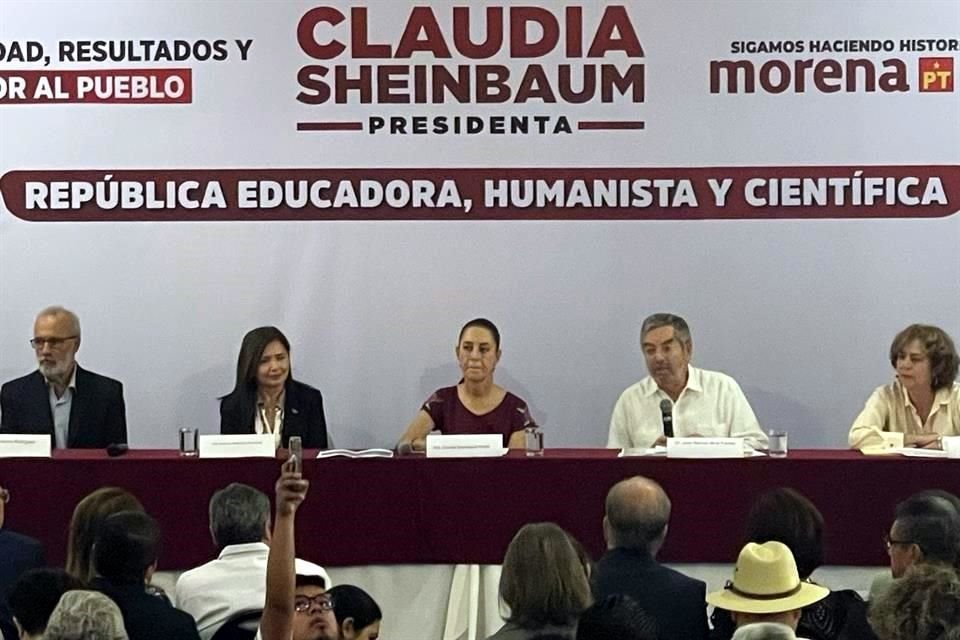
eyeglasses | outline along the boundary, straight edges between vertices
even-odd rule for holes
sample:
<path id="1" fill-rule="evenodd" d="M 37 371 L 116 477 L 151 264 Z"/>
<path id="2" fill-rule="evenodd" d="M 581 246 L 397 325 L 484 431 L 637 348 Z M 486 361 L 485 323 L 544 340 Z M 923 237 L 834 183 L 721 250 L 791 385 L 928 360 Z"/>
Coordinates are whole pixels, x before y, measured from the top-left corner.
<path id="1" fill-rule="evenodd" d="M 0 502 L 4 503 L 8 503 L 10 500 L 10 491 L 4 488 L 0 488 Z"/>
<path id="2" fill-rule="evenodd" d="M 324 593 L 313 597 L 303 596 L 296 596 L 294 604 L 294 608 L 296 612 L 301 613 L 308 612 L 314 605 L 322 611 L 329 611 L 333 609 L 334 605 L 332 599 Z"/>
<path id="3" fill-rule="evenodd" d="M 891 538 L 889 534 L 885 534 L 883 537 L 884 543 L 886 547 L 888 552 L 890 551 L 893 546 L 898 545 L 910 545 L 917 544 L 916 542 L 909 540 L 898 540 Z"/>
<path id="4" fill-rule="evenodd" d="M 75 335 L 60 338 L 56 337 L 52 338 L 32 338 L 29 342 L 34 349 L 40 349 L 46 346 L 48 346 L 53 349 L 59 349 L 63 347 L 67 341 L 80 337 Z"/>

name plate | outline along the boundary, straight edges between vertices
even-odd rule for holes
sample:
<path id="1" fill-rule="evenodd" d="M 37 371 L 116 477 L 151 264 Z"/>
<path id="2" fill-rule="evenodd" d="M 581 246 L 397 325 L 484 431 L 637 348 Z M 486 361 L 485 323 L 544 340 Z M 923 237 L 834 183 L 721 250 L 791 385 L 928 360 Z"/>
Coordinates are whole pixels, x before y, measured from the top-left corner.
<path id="1" fill-rule="evenodd" d="M 497 457 L 505 455 L 507 451 L 503 446 L 503 437 L 498 434 L 477 434 L 453 435 L 431 434 L 426 437 L 426 456 L 439 458 L 488 457 Z"/>
<path id="2" fill-rule="evenodd" d="M 690 438 L 667 438 L 667 458 L 709 458 L 713 459 L 730 458 L 744 458 L 744 438 L 721 437 L 717 438 L 698 437 Z"/>
<path id="3" fill-rule="evenodd" d="M 199 458 L 232 458 L 255 457 L 269 457 L 273 459 L 276 455 L 274 434 L 238 434 L 236 435 L 199 435 Z"/>
<path id="4" fill-rule="evenodd" d="M 0 439 L 0 458 L 31 457 L 40 457 L 47 458 L 51 457 L 51 436 L 47 434 L 1 434 Z"/>

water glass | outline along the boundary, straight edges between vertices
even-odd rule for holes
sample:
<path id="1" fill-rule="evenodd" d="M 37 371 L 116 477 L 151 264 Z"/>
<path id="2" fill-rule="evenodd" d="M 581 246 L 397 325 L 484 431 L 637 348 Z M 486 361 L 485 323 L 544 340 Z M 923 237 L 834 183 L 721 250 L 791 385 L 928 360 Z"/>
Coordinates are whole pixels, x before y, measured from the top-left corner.
<path id="1" fill-rule="evenodd" d="M 179 452 L 181 456 L 196 456 L 198 453 L 198 437 L 197 430 L 189 428 L 181 428 L 179 431 Z"/>
<path id="2" fill-rule="evenodd" d="M 788 433 L 783 430 L 774 430 L 772 429 L 768 431 L 768 452 L 770 457 L 779 458 L 783 458 L 787 456 L 788 452 Z"/>
<path id="3" fill-rule="evenodd" d="M 525 447 L 527 456 L 543 456 L 543 432 L 536 427 L 529 427 L 525 429 Z"/>

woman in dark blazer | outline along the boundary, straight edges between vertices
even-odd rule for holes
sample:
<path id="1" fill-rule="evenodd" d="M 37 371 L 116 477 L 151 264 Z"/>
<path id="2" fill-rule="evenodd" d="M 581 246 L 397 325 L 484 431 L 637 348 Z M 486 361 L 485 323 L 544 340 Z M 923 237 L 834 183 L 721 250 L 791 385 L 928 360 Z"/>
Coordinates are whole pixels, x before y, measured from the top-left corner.
<path id="1" fill-rule="evenodd" d="M 287 447 L 290 436 L 301 436 L 304 448 L 325 448 L 329 446 L 321 394 L 319 390 L 293 379 L 290 362 L 290 343 L 277 327 L 259 327 L 248 332 L 243 339 L 237 365 L 236 384 L 232 392 L 220 399 L 221 434 L 274 433 L 278 446 Z"/>

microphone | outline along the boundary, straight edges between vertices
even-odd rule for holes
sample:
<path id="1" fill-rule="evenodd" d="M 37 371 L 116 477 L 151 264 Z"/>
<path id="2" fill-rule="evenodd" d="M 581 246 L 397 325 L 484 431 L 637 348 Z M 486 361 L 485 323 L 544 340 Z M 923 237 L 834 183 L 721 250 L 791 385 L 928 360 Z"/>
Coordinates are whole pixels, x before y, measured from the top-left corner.
<path id="1" fill-rule="evenodd" d="M 674 437 L 673 422 L 673 404 L 670 400 L 665 398 L 660 403 L 661 417 L 662 415 L 663 432 L 666 438 L 670 438 Z"/>

